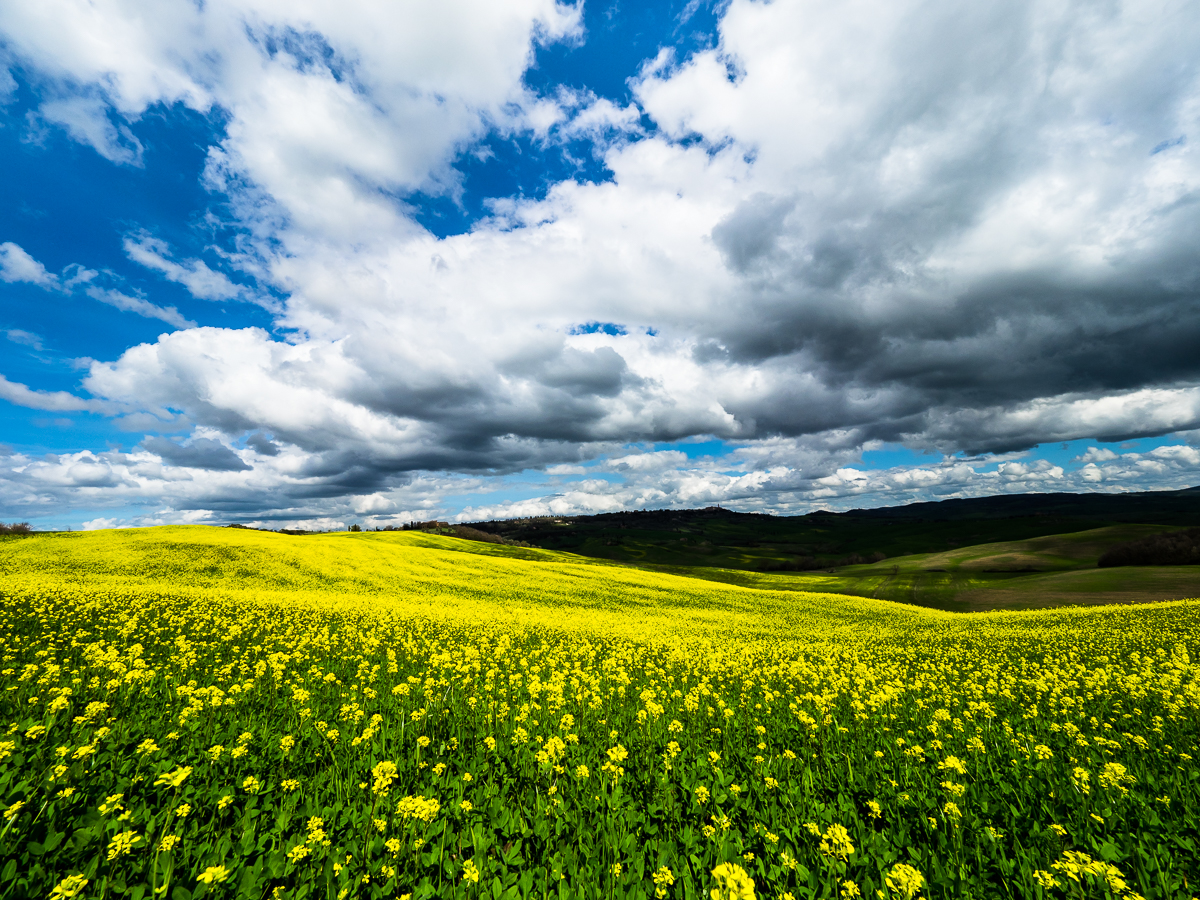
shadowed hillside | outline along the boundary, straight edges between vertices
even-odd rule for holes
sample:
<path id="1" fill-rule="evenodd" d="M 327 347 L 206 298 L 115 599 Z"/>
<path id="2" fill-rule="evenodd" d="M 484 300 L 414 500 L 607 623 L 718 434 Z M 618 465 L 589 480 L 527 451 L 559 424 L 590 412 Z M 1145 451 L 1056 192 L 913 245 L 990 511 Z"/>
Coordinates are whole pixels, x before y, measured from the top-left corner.
<path id="1" fill-rule="evenodd" d="M 1161 566 L 1200 565 L 1200 527 L 1187 530 L 1153 535 L 1110 548 L 1099 557 L 1098 566 L 1103 568 L 1121 566 Z"/>
<path id="2" fill-rule="evenodd" d="M 1046 494 L 955 500 L 878 509 L 788 517 L 740 513 L 720 508 L 626 512 L 582 517 L 549 517 L 476 523 L 473 529 L 548 550 L 572 553 L 665 572 L 755 588 L 849 594 L 952 610 L 964 610 L 1151 601 L 1200 596 L 1200 571 L 1183 563 L 1179 548 L 1196 544 L 1173 536 L 1188 525 L 1200 525 L 1200 488 L 1181 491 L 1107 495 Z M 1175 548 L 1157 568 L 1126 568 L 1134 563 L 1115 562 L 1099 570 L 1098 563 L 1117 547 Z"/>
<path id="3" fill-rule="evenodd" d="M 1114 494 L 1030 494 L 954 500 L 839 513 L 821 512 L 791 517 L 741 513 L 717 507 L 703 509 L 632 511 L 588 516 L 531 518 L 472 523 L 474 529 L 538 547 L 628 563 L 676 566 L 700 566 L 757 571 L 812 571 L 877 562 L 883 559 L 1089 530 L 1120 524 L 1147 524 L 1179 527 L 1200 526 L 1200 487 L 1181 491 Z"/>

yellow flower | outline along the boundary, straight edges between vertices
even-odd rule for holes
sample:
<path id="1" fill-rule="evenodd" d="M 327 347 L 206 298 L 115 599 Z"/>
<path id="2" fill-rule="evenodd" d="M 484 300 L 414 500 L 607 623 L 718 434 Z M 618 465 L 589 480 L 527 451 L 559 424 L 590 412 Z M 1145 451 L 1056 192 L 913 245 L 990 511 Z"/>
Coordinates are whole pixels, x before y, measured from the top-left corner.
<path id="1" fill-rule="evenodd" d="M 225 881 L 229 878 L 230 872 L 225 866 L 208 866 L 201 874 L 197 876 L 197 880 L 206 884 L 221 883 Z"/>
<path id="2" fill-rule="evenodd" d="M 464 862 L 462 878 L 463 882 L 473 883 L 478 883 L 480 878 L 480 873 L 473 860 L 469 859 Z"/>
<path id="3" fill-rule="evenodd" d="M 846 828 L 839 824 L 832 824 L 826 829 L 818 849 L 823 855 L 840 858 L 845 861 L 855 850 Z"/>
<path id="4" fill-rule="evenodd" d="M 293 792 L 300 787 L 300 782 L 295 779 L 285 779 L 281 784 L 282 789 L 287 792 Z"/>
<path id="5" fill-rule="evenodd" d="M 303 842 L 292 847 L 287 854 L 289 861 L 295 864 L 303 860 L 310 852 L 310 848 Z"/>
<path id="6" fill-rule="evenodd" d="M 920 871 L 909 865 L 902 863 L 896 863 L 886 876 L 885 882 L 889 892 L 903 900 L 913 900 L 924 884 L 924 878 Z"/>
<path id="7" fill-rule="evenodd" d="M 668 887 L 674 884 L 674 878 L 672 870 L 666 866 L 661 866 L 657 871 L 652 874 L 653 883 L 656 885 L 655 896 L 659 900 L 666 897 L 668 891 Z"/>
<path id="8" fill-rule="evenodd" d="M 141 836 L 131 831 L 116 834 L 109 843 L 108 847 L 107 860 L 112 861 L 131 852 L 133 845 L 141 841 Z"/>
<path id="9" fill-rule="evenodd" d="M 965 788 L 963 786 L 947 780 L 942 782 L 941 783 L 941 787 L 949 794 L 954 797 L 959 798 L 963 796 L 965 792 Z"/>
<path id="10" fill-rule="evenodd" d="M 78 896 L 85 886 L 89 883 L 88 879 L 81 874 L 73 874 L 66 877 L 56 885 L 49 896 L 49 900 L 69 900 Z"/>
<path id="11" fill-rule="evenodd" d="M 850 900 L 861 897 L 861 892 L 857 884 L 851 880 L 844 880 L 841 885 L 839 895 L 842 900 Z"/>
<path id="12" fill-rule="evenodd" d="M 1072 771 L 1072 779 L 1075 786 L 1080 792 L 1085 795 L 1090 794 L 1090 773 L 1085 769 L 1081 767 L 1075 767 Z"/>
<path id="13" fill-rule="evenodd" d="M 218 810 L 223 810 L 233 803 L 233 796 L 229 794 L 225 794 L 218 800 Z"/>
<path id="14" fill-rule="evenodd" d="M 394 763 L 388 759 L 379 763 L 372 769 L 373 783 L 372 789 L 375 794 L 386 795 L 397 775 L 398 771 Z"/>
<path id="15" fill-rule="evenodd" d="M 154 786 L 162 786 L 174 788 L 179 788 L 192 772 L 192 767 L 188 766 L 178 768 L 171 772 L 160 774 L 154 783 Z"/>
<path id="16" fill-rule="evenodd" d="M 191 806 L 186 803 L 182 803 L 175 811 L 176 815 L 181 818 L 185 818 L 191 813 Z"/>
<path id="17" fill-rule="evenodd" d="M 178 845 L 181 840 L 180 836 L 176 835 L 164 835 L 161 839 L 159 845 L 160 852 L 170 852 Z"/>
<path id="18" fill-rule="evenodd" d="M 1129 775 L 1125 766 L 1116 762 L 1108 762 L 1098 776 L 1098 781 L 1102 788 L 1118 791 L 1123 794 L 1128 792 L 1125 785 L 1134 781 L 1134 776 Z"/>
<path id="19" fill-rule="evenodd" d="M 938 763 L 938 769 L 943 772 L 948 771 L 954 772 L 960 775 L 966 775 L 966 771 L 965 766 L 960 759 L 954 756 L 948 756 Z"/>
<path id="20" fill-rule="evenodd" d="M 1035 870 L 1032 874 L 1034 880 L 1038 885 L 1047 890 L 1058 887 L 1058 883 L 1052 873 L 1044 870 Z"/>
<path id="21" fill-rule="evenodd" d="M 432 822 L 440 810 L 439 800 L 432 798 L 427 799 L 420 795 L 402 798 L 398 803 L 396 813 L 403 818 L 415 818 L 427 822 Z"/>
<path id="22" fill-rule="evenodd" d="M 755 890 L 753 880 L 743 868 L 733 863 L 724 863 L 713 869 L 712 874 L 718 885 L 709 891 L 711 900 L 755 900 Z"/>
<path id="23" fill-rule="evenodd" d="M 258 793 L 261 788 L 261 784 L 257 778 L 251 775 L 246 777 L 242 782 L 242 786 L 245 791 L 252 794 Z"/>

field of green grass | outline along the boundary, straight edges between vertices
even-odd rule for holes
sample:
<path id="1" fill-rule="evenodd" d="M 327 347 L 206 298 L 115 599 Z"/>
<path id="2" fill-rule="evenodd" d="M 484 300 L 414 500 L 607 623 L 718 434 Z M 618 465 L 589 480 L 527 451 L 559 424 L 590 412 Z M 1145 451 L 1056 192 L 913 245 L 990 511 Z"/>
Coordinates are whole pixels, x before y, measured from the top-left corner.
<path id="1" fill-rule="evenodd" d="M 1200 601 L 962 614 L 867 597 L 798 591 L 800 575 L 727 572 L 727 577 L 761 579 L 761 588 L 721 582 L 719 570 L 675 574 L 556 552 L 408 532 L 289 536 L 245 530 L 180 527 L 0 538 L 0 900 L 260 898 L 556 898 L 722 900 L 1017 898 L 1194 898 L 1200 878 L 1200 668 Z M 1085 533 L 923 555 L 828 578 L 877 579 L 878 594 L 934 575 L 1008 591 L 1023 579 L 1121 575 L 1084 565 L 1112 536 Z"/>
<path id="2" fill-rule="evenodd" d="M 1171 526 L 1143 525 L 1118 525 L 1072 533 L 1058 534 L 1024 540 L 975 545 L 950 550 L 891 558 L 872 564 L 845 566 L 819 572 L 789 573 L 764 573 L 697 567 L 661 567 L 666 571 L 762 589 L 841 593 L 957 611 L 981 611 L 991 609 L 1024 609 L 1070 605 L 1129 603 L 1189 598 L 1200 595 L 1200 566 L 1096 568 L 1097 559 L 1109 547 L 1152 534 L 1174 530 Z"/>

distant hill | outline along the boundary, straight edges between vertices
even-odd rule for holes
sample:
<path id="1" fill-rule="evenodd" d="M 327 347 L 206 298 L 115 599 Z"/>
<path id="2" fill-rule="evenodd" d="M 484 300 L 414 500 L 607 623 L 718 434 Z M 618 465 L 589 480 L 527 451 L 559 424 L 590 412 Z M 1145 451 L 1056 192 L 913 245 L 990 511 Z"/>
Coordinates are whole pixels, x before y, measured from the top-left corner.
<path id="1" fill-rule="evenodd" d="M 1034 516 L 1059 516 L 1152 524 L 1194 524 L 1200 520 L 1200 485 L 1177 491 L 1130 492 L 1110 494 L 1082 493 L 1017 494 L 914 503 L 902 506 L 852 510 L 841 515 L 860 517 L 943 521 Z"/>
<path id="2" fill-rule="evenodd" d="M 978 544 L 1023 540 L 1129 523 L 1183 527 L 1200 525 L 1200 486 L 1178 491 L 1107 494 L 1022 494 L 928 502 L 839 513 L 821 511 L 799 516 L 777 516 L 737 512 L 721 508 L 633 511 L 586 516 L 542 517 L 470 523 L 474 529 L 531 546 L 644 565 L 701 566 L 754 571 L 812 571 L 872 563 L 891 557 L 940 552 Z"/>

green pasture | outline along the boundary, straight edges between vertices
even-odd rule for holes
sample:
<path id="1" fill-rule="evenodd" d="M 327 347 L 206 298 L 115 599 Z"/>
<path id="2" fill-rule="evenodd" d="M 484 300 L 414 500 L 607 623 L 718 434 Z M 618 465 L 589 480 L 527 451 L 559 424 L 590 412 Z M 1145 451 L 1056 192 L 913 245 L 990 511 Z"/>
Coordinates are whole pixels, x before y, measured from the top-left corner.
<path id="1" fill-rule="evenodd" d="M 1097 559 L 1108 547 L 1174 528 L 1168 525 L 1118 525 L 1072 533 L 1050 535 L 1024 540 L 990 543 L 886 559 L 880 562 L 799 573 L 763 573 L 712 567 L 653 567 L 659 570 L 759 589 L 805 591 L 854 595 L 955 611 L 980 611 L 990 609 L 1025 609 L 1064 605 L 1146 602 L 1200 597 L 1200 566 L 1096 568 Z"/>

